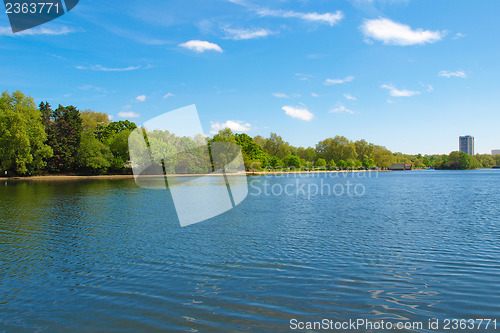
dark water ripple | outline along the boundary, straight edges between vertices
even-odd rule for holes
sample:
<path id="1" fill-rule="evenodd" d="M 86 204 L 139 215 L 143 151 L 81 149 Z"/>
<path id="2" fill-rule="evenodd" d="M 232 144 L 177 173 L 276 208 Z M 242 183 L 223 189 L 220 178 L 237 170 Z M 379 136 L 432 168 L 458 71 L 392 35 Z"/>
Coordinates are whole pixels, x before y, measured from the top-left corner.
<path id="1" fill-rule="evenodd" d="M 365 186 L 366 193 L 361 196 L 318 195 L 313 197 L 252 195 L 231 211 L 205 222 L 182 229 L 178 225 L 169 192 L 140 189 L 130 180 L 43 183 L 9 182 L 0 186 L 0 331 L 116 331 L 261 332 L 289 331 L 289 319 L 318 320 L 325 318 L 339 321 L 361 318 L 373 320 L 424 321 L 433 318 L 488 318 L 500 320 L 500 172 L 480 170 L 473 172 L 423 172 L 383 173 L 371 178 L 299 178 L 304 184 L 344 184 L 348 181 Z M 295 182 L 294 178 L 249 177 L 254 187 L 263 189 L 265 181 L 283 186 Z"/>

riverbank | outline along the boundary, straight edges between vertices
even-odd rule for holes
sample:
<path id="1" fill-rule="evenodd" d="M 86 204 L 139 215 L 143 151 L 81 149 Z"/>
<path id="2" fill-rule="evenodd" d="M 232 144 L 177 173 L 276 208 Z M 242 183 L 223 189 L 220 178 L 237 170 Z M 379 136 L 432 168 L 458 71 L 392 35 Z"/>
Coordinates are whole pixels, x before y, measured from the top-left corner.
<path id="1" fill-rule="evenodd" d="M 43 175 L 45 176 L 9 177 L 0 177 L 0 181 L 10 181 L 14 180 L 18 181 L 57 181 L 90 180 L 105 180 L 128 179 L 134 179 L 134 175 Z M 341 170 L 329 171 L 319 170 L 317 171 L 249 171 L 245 173 L 248 176 L 278 175 L 287 174 L 326 174 L 331 173 L 354 172 L 380 172 L 378 171 L 386 172 L 391 170 Z M 220 174 L 200 174 L 196 175 L 190 174 L 171 174 L 166 177 L 190 177 L 197 176 L 195 177 L 210 176 L 220 176 Z M 238 173 L 236 174 L 226 174 L 229 176 L 243 175 L 243 173 Z M 140 176 L 145 178 L 160 177 L 158 176 Z"/>

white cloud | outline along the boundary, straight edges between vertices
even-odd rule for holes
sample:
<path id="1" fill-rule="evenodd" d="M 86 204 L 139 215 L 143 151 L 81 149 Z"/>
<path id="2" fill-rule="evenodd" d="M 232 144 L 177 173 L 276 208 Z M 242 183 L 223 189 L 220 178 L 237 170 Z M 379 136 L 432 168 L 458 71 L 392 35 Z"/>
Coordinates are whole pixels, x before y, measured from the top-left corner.
<path id="1" fill-rule="evenodd" d="M 286 18 L 297 18 L 305 21 L 323 23 L 333 26 L 341 21 L 344 17 L 342 11 L 337 11 L 333 13 L 324 13 L 322 14 L 314 12 L 310 13 L 304 13 L 292 11 L 275 10 L 267 9 L 261 9 L 256 12 L 262 16 L 268 16 Z"/>
<path id="2" fill-rule="evenodd" d="M 462 38 L 467 36 L 467 35 L 460 33 L 456 33 L 453 38 L 454 40 Z"/>
<path id="3" fill-rule="evenodd" d="M 346 94 L 348 93 L 344 94 L 344 97 L 349 100 L 356 100 L 356 97 L 355 97 L 350 94 Z"/>
<path id="4" fill-rule="evenodd" d="M 58 28 L 48 28 L 44 27 L 29 29 L 15 33 L 16 34 L 12 33 L 12 29 L 9 27 L 0 27 L 0 35 L 22 36 L 23 35 L 65 35 L 71 33 L 76 32 L 76 30 L 63 26 Z"/>
<path id="5" fill-rule="evenodd" d="M 465 78 L 467 77 L 465 72 L 461 71 L 452 72 L 444 71 L 440 71 L 438 75 L 438 76 L 443 77 L 449 78 L 452 77 L 456 77 Z"/>
<path id="6" fill-rule="evenodd" d="M 271 95 L 277 98 L 288 98 L 289 96 L 287 94 L 283 93 L 276 92 Z"/>
<path id="7" fill-rule="evenodd" d="M 223 52 L 222 48 L 218 45 L 207 41 L 196 40 L 192 40 L 187 42 L 179 44 L 178 46 L 192 51 L 198 53 L 202 53 L 208 51 L 214 51 L 222 53 Z"/>
<path id="8" fill-rule="evenodd" d="M 331 85 L 340 84 L 353 81 L 354 80 L 354 76 L 347 76 L 346 78 L 342 79 L 329 79 L 329 78 L 325 80 L 324 85 Z"/>
<path id="9" fill-rule="evenodd" d="M 88 84 L 81 85 L 83 86 L 77 87 L 81 90 L 88 91 L 102 92 L 106 92 L 106 89 L 101 87 L 96 86 Z"/>
<path id="10" fill-rule="evenodd" d="M 118 113 L 118 116 L 122 118 L 139 118 L 140 116 L 140 115 L 134 112 L 128 111 L 127 112 L 123 111 Z"/>
<path id="11" fill-rule="evenodd" d="M 251 124 L 241 121 L 235 121 L 229 120 L 224 123 L 215 122 L 211 122 L 211 129 L 210 133 L 215 134 L 219 132 L 219 131 L 223 129 L 228 128 L 235 132 L 243 132 L 250 131 L 252 128 Z"/>
<path id="12" fill-rule="evenodd" d="M 113 71 L 117 72 L 126 71 L 130 71 L 139 69 L 142 66 L 133 66 L 122 68 L 111 68 L 105 67 L 101 65 L 93 65 L 89 66 L 76 66 L 77 69 L 84 70 L 104 71 Z"/>
<path id="13" fill-rule="evenodd" d="M 298 77 L 299 80 L 308 81 L 314 76 L 307 74 L 296 73 L 295 76 Z"/>
<path id="14" fill-rule="evenodd" d="M 420 94 L 420 92 L 418 91 L 413 91 L 404 89 L 402 90 L 397 89 L 393 86 L 384 84 L 385 85 L 381 85 L 381 88 L 387 89 L 389 90 L 389 94 L 393 97 L 409 97 Z"/>
<path id="15" fill-rule="evenodd" d="M 336 107 L 330 109 L 329 112 L 334 113 L 346 112 L 347 113 L 354 114 L 354 111 L 351 110 L 347 108 L 341 103 L 337 103 Z"/>
<path id="16" fill-rule="evenodd" d="M 318 97 L 320 96 L 316 93 L 312 92 L 311 95 L 313 97 Z"/>
<path id="17" fill-rule="evenodd" d="M 300 108 L 289 106 L 283 106 L 282 108 L 288 116 L 302 120 L 307 121 L 308 121 L 312 120 L 314 116 L 310 111 L 305 108 L 304 107 Z"/>
<path id="18" fill-rule="evenodd" d="M 228 27 L 224 27 L 223 30 L 227 33 L 227 37 L 225 38 L 236 40 L 244 40 L 260 38 L 266 37 L 266 36 L 274 34 L 272 31 L 265 29 L 261 28 L 249 29 L 232 29 Z"/>
<path id="19" fill-rule="evenodd" d="M 170 97 L 174 97 L 175 95 L 173 93 L 169 92 L 163 96 L 163 99 L 166 99 Z"/>
<path id="20" fill-rule="evenodd" d="M 140 95 L 136 97 L 136 101 L 141 102 L 142 102 L 146 101 L 146 97 L 147 99 L 146 95 Z"/>
<path id="21" fill-rule="evenodd" d="M 372 39 L 381 41 L 385 44 L 405 46 L 410 45 L 432 43 L 441 40 L 444 35 L 444 32 L 419 29 L 413 30 L 410 26 L 392 21 L 385 18 L 381 18 L 377 19 L 365 20 L 361 27 L 361 29 L 365 36 L 368 40 Z"/>

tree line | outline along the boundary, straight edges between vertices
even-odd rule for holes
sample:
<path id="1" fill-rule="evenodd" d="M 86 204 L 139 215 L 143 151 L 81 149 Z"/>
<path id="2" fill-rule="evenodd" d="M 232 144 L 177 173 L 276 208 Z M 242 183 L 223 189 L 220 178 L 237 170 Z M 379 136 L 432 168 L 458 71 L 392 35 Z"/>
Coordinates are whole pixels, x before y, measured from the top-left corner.
<path id="1" fill-rule="evenodd" d="M 74 174 L 119 174 L 132 173 L 129 152 L 129 135 L 137 128 L 136 124 L 127 120 L 112 122 L 107 114 L 88 110 L 81 111 L 73 106 L 59 106 L 54 109 L 48 102 L 42 102 L 37 106 L 32 98 L 18 91 L 11 93 L 3 92 L 0 98 L 0 169 L 7 175 Z M 320 170 L 389 168 L 392 163 L 412 163 L 415 168 L 462 169 L 470 169 L 500 165 L 500 155 L 494 156 L 485 154 L 472 156 L 459 152 L 453 152 L 448 155 L 410 155 L 392 152 L 385 147 L 362 140 L 352 141 L 342 136 L 336 136 L 320 141 L 313 147 L 294 147 L 276 133 L 271 133 L 269 138 L 259 136 L 252 137 L 244 133 L 234 133 L 227 128 L 220 131 L 211 138 L 199 137 L 195 138 L 177 137 L 169 132 L 155 131 L 147 135 L 150 144 L 152 157 L 166 162 L 163 167 L 167 173 L 199 173 L 208 172 L 206 159 L 203 154 L 202 144 L 226 142 L 238 145 L 241 149 L 246 169 L 256 170 Z"/>

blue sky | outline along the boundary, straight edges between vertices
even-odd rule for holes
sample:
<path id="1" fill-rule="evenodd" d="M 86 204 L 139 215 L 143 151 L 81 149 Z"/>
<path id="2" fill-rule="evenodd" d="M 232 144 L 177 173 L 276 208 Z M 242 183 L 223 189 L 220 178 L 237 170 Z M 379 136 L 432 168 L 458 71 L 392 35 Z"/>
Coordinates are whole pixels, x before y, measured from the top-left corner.
<path id="1" fill-rule="evenodd" d="M 196 103 L 205 133 L 210 133 L 225 126 L 254 135 L 268 136 L 270 132 L 276 132 L 293 145 L 312 146 L 324 138 L 343 135 L 353 140 L 362 139 L 405 153 L 447 153 L 458 148 L 458 135 L 475 135 L 477 152 L 488 153 L 493 149 L 500 149 L 500 65 L 500 23 L 497 18 L 500 8 L 500 1 L 420 1 L 373 0 L 333 1 L 283 0 L 279 1 L 243 0 L 105 1 L 83 0 L 72 11 L 50 23 L 13 35 L 6 14 L 0 15 L 0 86 L 2 90 L 20 90 L 39 101 L 46 100 L 53 105 L 61 104 L 108 113 L 116 120 L 129 119 L 139 124 L 165 112 Z"/>

